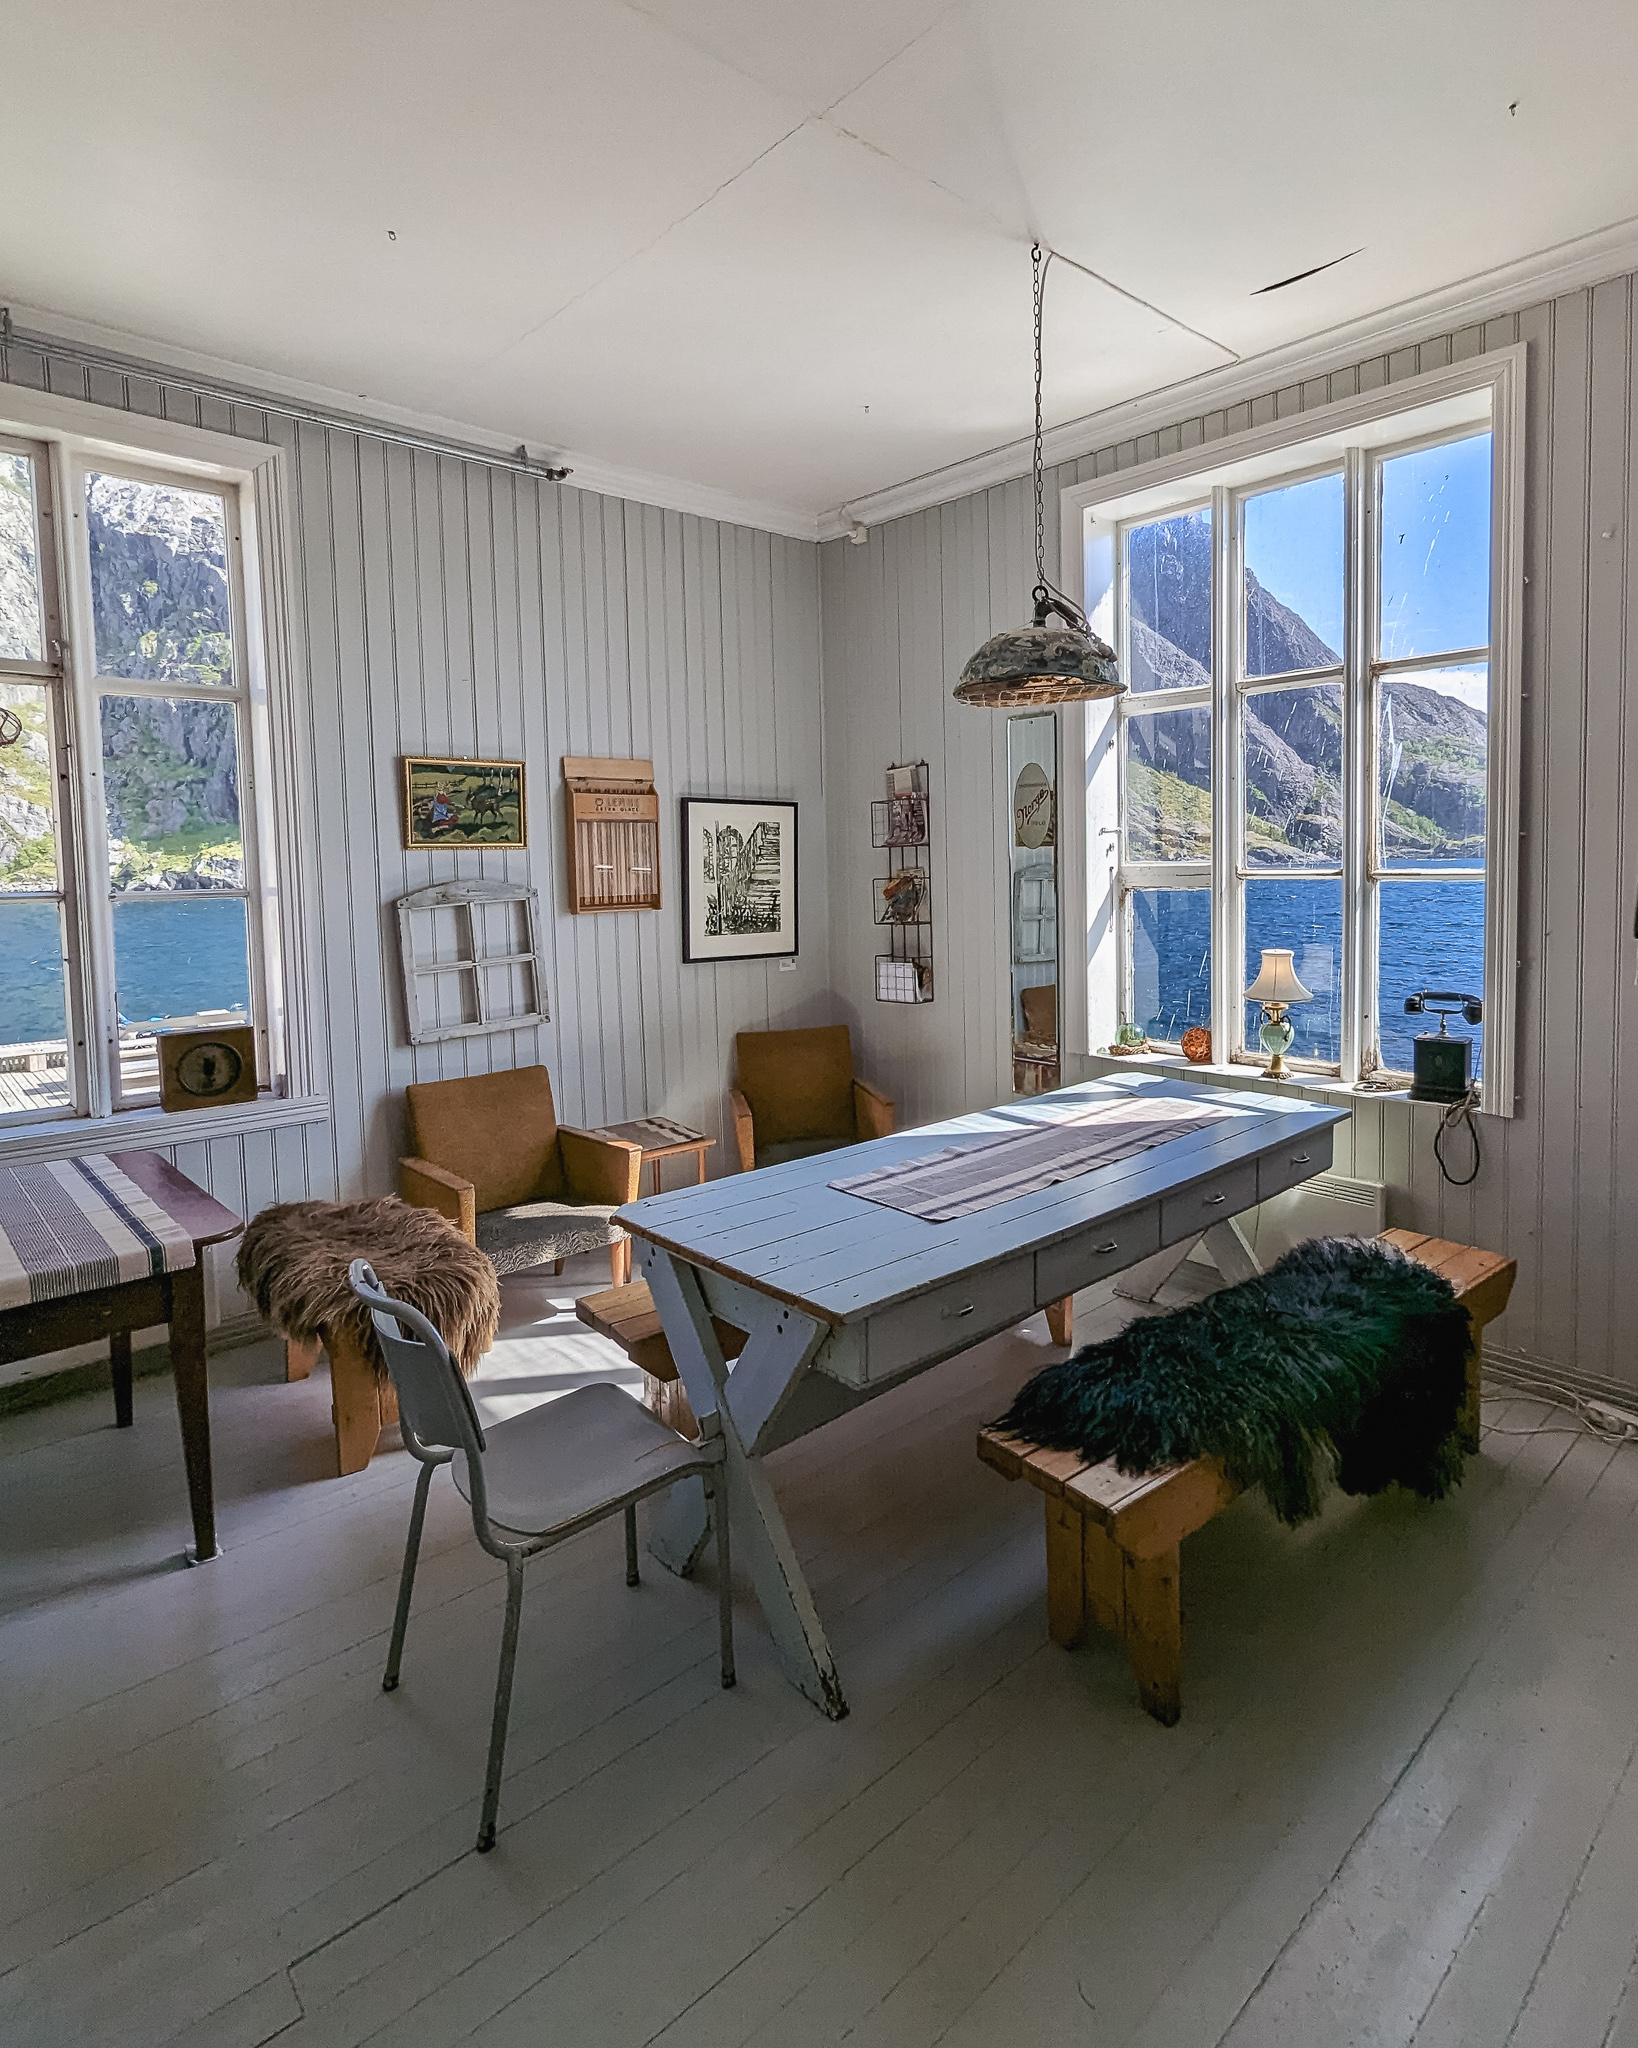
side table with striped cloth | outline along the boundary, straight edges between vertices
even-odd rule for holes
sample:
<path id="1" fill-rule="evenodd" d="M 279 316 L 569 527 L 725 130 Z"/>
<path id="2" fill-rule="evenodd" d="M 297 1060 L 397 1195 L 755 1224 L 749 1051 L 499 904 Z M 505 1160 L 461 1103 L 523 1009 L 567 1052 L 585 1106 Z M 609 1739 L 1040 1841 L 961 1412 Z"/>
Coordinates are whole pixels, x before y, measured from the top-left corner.
<path id="1" fill-rule="evenodd" d="M 107 1155 L 93 1155 L 0 1170 L 0 1309 L 59 1299 L 129 1281 L 179 1271 L 197 1263 L 193 1237 Z"/>
<path id="2" fill-rule="evenodd" d="M 131 1332 L 163 1323 L 168 1325 L 197 1562 L 216 1556 L 205 1355 L 204 1248 L 242 1232 L 243 1221 L 153 1151 L 98 1154 L 0 1169 L 0 1364 L 105 1338 L 109 1341 L 117 1424 L 127 1428 L 132 1422 Z"/>

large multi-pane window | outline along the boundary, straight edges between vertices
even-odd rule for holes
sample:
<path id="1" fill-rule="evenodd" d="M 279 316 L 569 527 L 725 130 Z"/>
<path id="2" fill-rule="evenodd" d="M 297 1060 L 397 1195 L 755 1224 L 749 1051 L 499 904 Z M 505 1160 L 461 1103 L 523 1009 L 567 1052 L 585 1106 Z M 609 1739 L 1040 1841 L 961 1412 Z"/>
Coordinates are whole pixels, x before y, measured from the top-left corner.
<path id="1" fill-rule="evenodd" d="M 1350 446 L 1338 435 L 1254 465 L 1254 475 L 1180 484 L 1174 501 L 1115 524 L 1112 598 L 1129 695 L 1119 705 L 1119 1012 L 1157 1044 L 1176 1047 L 1190 1025 L 1217 1026 L 1215 1056 L 1252 1057 L 1259 1015 L 1243 998 L 1265 947 L 1287 947 L 1311 999 L 1295 1007 L 1292 1064 L 1346 1077 L 1409 1072 L 1415 1020 L 1404 1000 L 1428 988 L 1486 995 L 1486 872 L 1491 781 L 1492 429 L 1470 422 Z"/>
<path id="2" fill-rule="evenodd" d="M 23 440 L 0 441 L 0 955 L 0 1121 L 112 1111 L 157 1099 L 156 1031 L 195 1022 L 262 1022 L 262 898 L 251 787 L 253 697 L 247 672 L 242 551 L 237 490 L 186 473 L 92 460 Z"/>

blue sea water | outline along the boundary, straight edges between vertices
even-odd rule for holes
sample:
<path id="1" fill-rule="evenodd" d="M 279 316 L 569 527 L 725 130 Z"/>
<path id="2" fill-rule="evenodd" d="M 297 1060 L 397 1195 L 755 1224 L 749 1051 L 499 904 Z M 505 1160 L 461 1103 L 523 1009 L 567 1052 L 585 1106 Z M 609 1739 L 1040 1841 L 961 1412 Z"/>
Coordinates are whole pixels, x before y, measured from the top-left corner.
<path id="1" fill-rule="evenodd" d="M 121 1022 L 137 1024 L 206 1009 L 249 1009 L 245 906 L 241 899 L 194 895 L 118 905 L 113 913 Z M 27 1043 L 64 1037 L 63 950 L 60 916 L 55 905 L 38 901 L 8 902 L 0 896 L 0 1044 Z"/>
<path id="2" fill-rule="evenodd" d="M 1383 884 L 1381 895 L 1379 975 L 1381 1058 L 1391 1070 L 1410 1071 L 1414 1035 L 1437 1025 L 1437 1019 L 1405 1015 L 1404 998 L 1428 987 L 1483 994 L 1484 883 L 1469 879 Z M 1340 881 L 1253 878 L 1247 882 L 1247 986 L 1266 946 L 1291 948 L 1298 977 L 1314 997 L 1290 1012 L 1297 1034 L 1292 1054 L 1327 1061 L 1340 1057 Z M 1149 1035 L 1175 1043 L 1190 1024 L 1210 1025 L 1209 891 L 1135 891 L 1133 933 L 1135 1020 Z M 1474 1036 L 1474 1074 L 1479 1071 L 1484 1032 L 1457 1022 L 1453 1027 Z M 1248 1006 L 1248 1038 L 1255 1039 L 1255 1006 Z"/>

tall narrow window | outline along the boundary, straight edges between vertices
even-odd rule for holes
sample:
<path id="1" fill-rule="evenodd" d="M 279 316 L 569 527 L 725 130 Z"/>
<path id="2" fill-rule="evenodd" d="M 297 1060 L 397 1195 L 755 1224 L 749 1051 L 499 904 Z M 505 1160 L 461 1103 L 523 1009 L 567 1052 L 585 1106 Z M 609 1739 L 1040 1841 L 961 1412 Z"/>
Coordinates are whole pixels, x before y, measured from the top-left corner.
<path id="1" fill-rule="evenodd" d="M 1471 435 L 1385 457 L 1374 468 L 1379 553 L 1369 728 L 1376 748 L 1370 868 L 1376 892 L 1380 1062 L 1388 1070 L 1408 1070 L 1418 1020 L 1404 1013 L 1404 998 L 1429 988 L 1483 996 L 1489 746 L 1491 436 Z M 1482 1060 L 1483 1026 L 1476 1034 L 1475 1057 Z"/>
<path id="2" fill-rule="evenodd" d="M 1118 705 L 1120 1018 L 1163 1047 L 1177 1046 L 1189 1024 L 1213 1024 L 1217 1058 L 1257 1060 L 1257 1010 L 1242 1000 L 1266 948 L 1288 948 L 1310 999 L 1294 1006 L 1291 1065 L 1323 1075 L 1409 1077 L 1416 1021 L 1405 1001 L 1431 988 L 1494 1002 L 1508 980 L 1488 954 L 1492 891 L 1513 886 L 1487 873 L 1494 807 L 1514 805 L 1510 709 L 1497 755 L 1493 581 L 1497 436 L 1489 389 L 1435 412 L 1383 411 L 1349 430 L 1248 455 L 1179 481 L 1169 503 L 1160 485 L 1133 485 L 1126 518 L 1112 499 L 1097 541 L 1130 689 Z M 1516 632 L 1508 612 L 1499 627 L 1516 664 Z M 1480 1072 L 1493 1017 L 1474 1047 Z"/>
<path id="3" fill-rule="evenodd" d="M 42 446 L 0 440 L 0 1118 L 65 1114 L 76 1105 L 75 1063 L 71 1055 L 67 875 L 59 828 L 61 731 L 60 630 L 53 546 L 48 451 Z"/>
<path id="4" fill-rule="evenodd" d="M 1209 506 L 1132 527 L 1124 534 L 1125 650 L 1132 695 L 1124 701 L 1122 841 L 1128 976 L 1126 1012 L 1153 1041 L 1177 1044 L 1187 1028 L 1209 1023 L 1211 943 L 1210 866 L 1212 847 L 1212 524 Z"/>
<path id="5" fill-rule="evenodd" d="M 95 459 L 72 444 L 0 438 L 0 1127 L 56 1117 L 101 1116 L 157 1100 L 157 1032 L 234 1021 L 256 1026 L 261 1080 L 278 1085 L 270 1044 L 264 935 L 273 891 L 257 846 L 256 761 L 267 744 L 264 685 L 248 651 L 240 487 L 185 468 Z"/>
<path id="6" fill-rule="evenodd" d="M 164 479 L 88 468 L 83 483 L 95 664 L 101 814 L 118 1052 L 114 1089 L 121 1104 L 153 1098 L 158 1088 L 154 1032 L 196 1022 L 252 1019 L 255 938 L 241 786 L 244 718 L 236 510 L 228 494 Z"/>
<path id="7" fill-rule="evenodd" d="M 1294 1008 L 1294 1056 L 1328 1064 L 1340 1061 L 1343 820 L 1344 495 L 1342 471 L 1334 471 L 1240 497 L 1237 507 L 1241 524 L 1239 717 L 1242 757 L 1238 887 L 1242 893 L 1245 987 L 1254 979 L 1265 946 L 1289 947 L 1312 1000 Z M 1254 1005 L 1243 1008 L 1238 1053 L 1255 1044 L 1260 1013 Z"/>

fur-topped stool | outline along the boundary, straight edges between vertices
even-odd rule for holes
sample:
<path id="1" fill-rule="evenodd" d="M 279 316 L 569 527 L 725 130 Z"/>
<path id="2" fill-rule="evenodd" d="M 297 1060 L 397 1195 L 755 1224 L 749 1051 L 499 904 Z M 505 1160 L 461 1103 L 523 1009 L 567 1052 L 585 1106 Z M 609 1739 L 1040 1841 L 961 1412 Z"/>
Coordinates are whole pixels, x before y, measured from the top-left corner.
<path id="1" fill-rule="evenodd" d="M 311 1201 L 277 1205 L 262 1211 L 247 1228 L 237 1259 L 238 1281 L 263 1315 L 286 1340 L 287 1379 L 307 1378 L 323 1345 L 332 1366 L 332 1409 L 339 1474 L 361 1471 L 370 1461 L 383 1428 L 398 1421 L 397 1398 L 379 1353 L 367 1310 L 349 1286 L 348 1269 L 353 1258 L 368 1258 L 388 1295 L 420 1310 L 439 1330 L 462 1373 L 470 1377 L 494 1340 L 501 1307 L 495 1269 L 454 1224 L 434 1212 L 389 1197 L 345 1203 Z"/>

